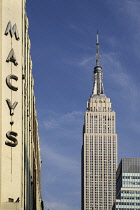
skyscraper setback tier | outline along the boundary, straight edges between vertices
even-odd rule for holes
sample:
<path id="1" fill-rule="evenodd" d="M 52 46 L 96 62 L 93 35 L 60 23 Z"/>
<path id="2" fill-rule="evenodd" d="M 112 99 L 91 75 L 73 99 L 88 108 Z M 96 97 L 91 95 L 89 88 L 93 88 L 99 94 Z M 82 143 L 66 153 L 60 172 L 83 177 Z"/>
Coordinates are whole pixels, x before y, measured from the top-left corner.
<path id="1" fill-rule="evenodd" d="M 116 180 L 117 158 L 117 145 L 116 122 L 116 117 L 115 113 L 112 109 L 110 98 L 107 98 L 104 93 L 102 72 L 102 68 L 99 64 L 99 41 L 98 34 L 97 32 L 96 53 L 96 65 L 94 69 L 94 85 L 92 94 L 87 103 L 87 110 L 85 113 L 85 117 L 83 129 L 83 135 L 82 158 L 82 210 L 111 210 L 116 194 Z"/>

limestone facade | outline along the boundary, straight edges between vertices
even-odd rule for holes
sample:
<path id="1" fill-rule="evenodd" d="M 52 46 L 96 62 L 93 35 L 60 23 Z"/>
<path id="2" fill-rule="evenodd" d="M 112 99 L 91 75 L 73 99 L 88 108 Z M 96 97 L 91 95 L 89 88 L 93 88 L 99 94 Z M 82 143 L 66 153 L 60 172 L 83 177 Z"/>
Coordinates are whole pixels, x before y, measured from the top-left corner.
<path id="1" fill-rule="evenodd" d="M 41 166 L 40 151 L 38 131 L 38 126 L 36 118 L 35 100 L 34 91 L 34 82 L 32 74 L 32 61 L 30 55 L 30 41 L 28 33 L 28 20 L 25 9 L 26 4 L 25 0 L 0 0 L 0 209 L 27 210 L 38 210 L 42 209 L 42 205 L 40 185 L 40 170 Z"/>

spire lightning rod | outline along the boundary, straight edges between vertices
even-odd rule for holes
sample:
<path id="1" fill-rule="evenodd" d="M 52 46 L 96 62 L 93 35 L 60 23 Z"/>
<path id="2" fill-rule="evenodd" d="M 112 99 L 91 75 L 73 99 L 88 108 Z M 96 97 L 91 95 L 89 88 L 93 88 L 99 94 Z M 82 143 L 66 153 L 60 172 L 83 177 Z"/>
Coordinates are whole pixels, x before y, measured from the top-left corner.
<path id="1" fill-rule="evenodd" d="M 99 36 L 98 31 L 97 29 L 96 42 L 96 66 L 99 66 L 99 57 L 100 59 L 99 50 L 99 45 L 100 47 L 99 42 Z"/>

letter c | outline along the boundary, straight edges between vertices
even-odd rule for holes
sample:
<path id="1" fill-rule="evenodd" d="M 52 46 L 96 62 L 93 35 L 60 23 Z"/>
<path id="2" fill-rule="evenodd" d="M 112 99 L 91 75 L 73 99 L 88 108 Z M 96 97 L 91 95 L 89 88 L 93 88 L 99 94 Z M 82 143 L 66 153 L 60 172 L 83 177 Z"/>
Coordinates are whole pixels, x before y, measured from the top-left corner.
<path id="1" fill-rule="evenodd" d="M 10 81 L 10 79 L 14 79 L 16 82 L 18 79 L 19 78 L 15 75 L 11 75 L 13 74 L 9 75 L 6 77 L 6 83 L 9 88 L 14 91 L 17 91 L 18 89 L 18 87 L 13 86 Z"/>

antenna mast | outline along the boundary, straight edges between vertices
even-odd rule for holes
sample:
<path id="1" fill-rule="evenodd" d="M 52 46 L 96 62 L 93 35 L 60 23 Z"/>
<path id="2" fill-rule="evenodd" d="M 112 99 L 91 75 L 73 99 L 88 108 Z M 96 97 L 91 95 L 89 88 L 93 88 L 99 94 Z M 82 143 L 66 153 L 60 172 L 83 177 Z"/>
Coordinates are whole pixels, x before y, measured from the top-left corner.
<path id="1" fill-rule="evenodd" d="M 99 46 L 100 48 L 99 41 L 99 36 L 98 31 L 97 29 L 96 42 L 96 66 L 100 66 L 99 63 L 99 57 L 100 59 L 99 50 Z"/>

